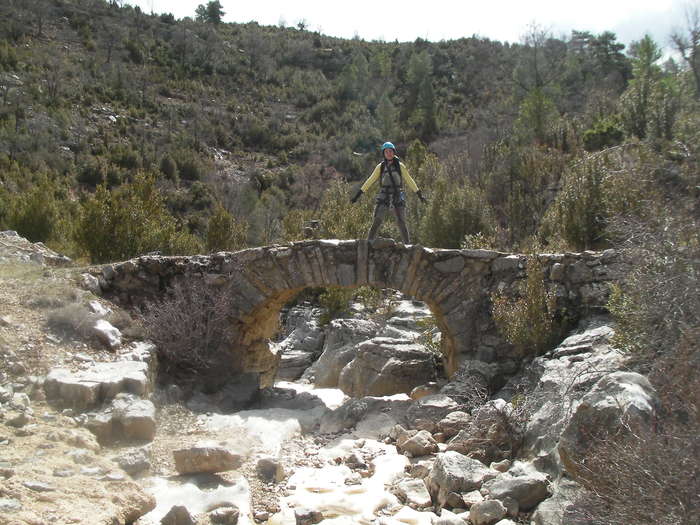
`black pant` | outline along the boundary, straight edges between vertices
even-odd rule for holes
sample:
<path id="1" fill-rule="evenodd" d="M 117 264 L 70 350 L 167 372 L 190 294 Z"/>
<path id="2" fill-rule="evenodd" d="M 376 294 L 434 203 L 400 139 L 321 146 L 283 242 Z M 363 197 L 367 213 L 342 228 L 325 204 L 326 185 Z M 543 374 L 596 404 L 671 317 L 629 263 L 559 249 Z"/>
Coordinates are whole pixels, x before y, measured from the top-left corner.
<path id="1" fill-rule="evenodd" d="M 402 202 L 398 205 L 391 206 L 390 201 L 378 199 L 377 203 L 374 210 L 374 215 L 373 222 L 368 235 L 368 240 L 374 239 L 390 208 L 393 209 L 404 244 L 409 244 L 409 234 L 406 223 L 405 212 L 405 206 Z"/>

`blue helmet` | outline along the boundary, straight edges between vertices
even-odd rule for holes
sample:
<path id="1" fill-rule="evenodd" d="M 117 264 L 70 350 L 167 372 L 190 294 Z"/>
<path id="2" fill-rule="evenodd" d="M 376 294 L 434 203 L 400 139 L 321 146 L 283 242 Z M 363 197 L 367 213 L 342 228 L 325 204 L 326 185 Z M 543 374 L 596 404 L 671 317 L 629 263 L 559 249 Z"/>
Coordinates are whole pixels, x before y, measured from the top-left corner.
<path id="1" fill-rule="evenodd" d="M 396 147 L 390 142 L 386 142 L 382 145 L 381 150 L 382 154 L 386 149 L 392 149 L 396 154 Z"/>

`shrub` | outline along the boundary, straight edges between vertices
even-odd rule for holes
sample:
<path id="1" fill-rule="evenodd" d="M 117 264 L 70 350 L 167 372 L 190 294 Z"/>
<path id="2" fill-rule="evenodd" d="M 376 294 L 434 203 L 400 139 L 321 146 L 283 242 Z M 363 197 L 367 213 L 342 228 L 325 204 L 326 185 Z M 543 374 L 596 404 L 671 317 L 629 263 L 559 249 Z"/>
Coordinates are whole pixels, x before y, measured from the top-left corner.
<path id="1" fill-rule="evenodd" d="M 307 222 L 313 220 L 315 213 L 311 210 L 291 209 L 282 220 L 283 240 L 287 242 L 299 241 L 305 239 L 309 235 L 317 237 L 321 232 L 310 227 L 306 228 Z"/>
<path id="2" fill-rule="evenodd" d="M 246 246 L 246 242 L 248 226 L 246 222 L 238 220 L 220 204 L 217 204 L 214 212 L 209 219 L 207 227 L 206 245 L 207 251 L 211 252 L 224 251 L 234 251 L 242 249 Z"/>
<path id="3" fill-rule="evenodd" d="M 618 219 L 614 225 L 617 236 L 627 242 L 621 246 L 624 257 L 633 268 L 621 284 L 613 288 L 613 292 L 608 306 L 617 323 L 615 342 L 617 346 L 646 362 L 651 362 L 658 356 L 671 352 L 677 345 L 684 332 L 690 327 L 700 326 L 700 235 L 698 222 L 689 217 L 680 217 L 670 209 L 661 210 L 658 222 L 646 223 L 634 218 Z"/>
<path id="4" fill-rule="evenodd" d="M 354 204 L 350 202 L 351 192 L 350 185 L 342 181 L 334 181 L 322 197 L 320 214 L 322 234 L 324 238 L 347 239 L 365 238 L 371 223 L 374 200 L 371 195 L 363 195 L 358 203 Z"/>
<path id="5" fill-rule="evenodd" d="M 186 252 L 196 248 L 198 244 L 189 233 L 182 232 L 176 220 L 168 211 L 151 175 L 139 173 L 133 182 L 111 191 L 103 185 L 99 186 L 95 194 L 83 203 L 81 216 L 78 222 L 76 234 L 76 241 L 81 248 L 87 252 L 93 262 L 103 262 L 127 259 L 131 257 L 153 251 L 161 251 L 169 254 Z"/>
<path id="6" fill-rule="evenodd" d="M 690 525 L 696 523 L 700 512 L 700 494 L 697 489 L 700 478 L 700 316 L 700 230 L 695 209 L 697 196 L 692 190 L 686 194 L 682 187 L 667 206 L 658 208 L 655 214 L 643 220 L 635 216 L 620 217 L 612 225 L 619 251 L 631 269 L 623 281 L 614 289 L 609 306 L 616 323 L 615 345 L 628 355 L 630 367 L 647 373 L 661 400 L 657 419 L 647 426 L 639 428 L 625 427 L 617 434 L 599 437 L 590 453 L 579 461 L 580 481 L 587 491 L 576 502 L 575 515 L 591 525 L 619 525 L 633 523 L 644 525 Z M 696 166 L 691 162 L 683 168 L 689 171 L 690 181 L 697 181 Z"/>
<path id="7" fill-rule="evenodd" d="M 484 194 L 477 188 L 464 183 L 458 183 L 449 179 L 445 176 L 441 176 L 433 183 L 429 201 L 420 224 L 419 234 L 420 241 L 430 246 L 441 248 L 460 248 L 465 236 L 479 234 L 488 236 L 492 229 L 491 211 Z"/>
<path id="8" fill-rule="evenodd" d="M 177 181 L 178 174 L 177 169 L 177 164 L 173 158 L 169 155 L 164 155 L 161 159 L 160 166 L 160 170 L 163 174 L 168 180 Z"/>
<path id="9" fill-rule="evenodd" d="M 583 143 L 586 151 L 595 151 L 619 144 L 624 140 L 624 133 L 621 126 L 613 118 L 607 117 L 599 120 L 590 128 L 583 133 Z"/>
<path id="10" fill-rule="evenodd" d="M 127 40 L 125 43 L 125 47 L 128 53 L 129 58 L 133 63 L 138 64 L 142 64 L 145 58 L 143 48 L 141 44 L 135 41 L 131 40 Z"/>
<path id="11" fill-rule="evenodd" d="M 326 325 L 333 319 L 349 314 L 349 306 L 355 292 L 351 289 L 332 287 L 321 292 L 318 298 L 318 304 L 324 310 L 318 322 L 323 326 Z"/>
<path id="12" fill-rule="evenodd" d="M 203 381 L 201 375 L 215 375 L 220 371 L 220 367 L 235 368 L 236 363 L 232 362 L 231 354 L 225 351 L 226 336 L 230 327 L 230 302 L 228 290 L 210 287 L 199 281 L 191 281 L 177 284 L 170 289 L 167 297 L 159 301 L 147 303 L 140 315 L 145 330 L 150 340 L 156 345 L 161 372 L 180 382 L 185 384 Z"/>
<path id="13" fill-rule="evenodd" d="M 206 174 L 206 165 L 194 150 L 179 150 L 174 155 L 179 175 L 183 180 L 194 181 L 200 180 Z"/>
<path id="14" fill-rule="evenodd" d="M 492 310 L 494 320 L 498 329 L 508 342 L 512 344 L 522 353 L 526 355 L 538 355 L 549 349 L 555 338 L 559 335 L 555 321 L 555 295 L 547 290 L 544 281 L 544 270 L 542 264 L 536 256 L 529 256 L 527 266 L 527 277 L 520 297 L 512 299 L 501 293 L 497 293 L 491 296 L 493 305 Z"/>
<path id="15" fill-rule="evenodd" d="M 590 452 L 577 466 L 580 472 L 579 481 L 586 490 L 575 502 L 573 516 L 591 525 L 626 525 L 632 523 L 643 525 L 691 525 L 696 523 L 700 507 L 700 494 L 697 489 L 700 472 L 700 356 L 698 350 L 700 329 L 696 328 L 686 331 L 672 355 L 658 361 L 651 378 L 658 390 L 662 401 L 661 413 L 666 417 L 652 425 L 636 428 L 624 425 L 618 434 L 599 436 Z"/>
<path id="16" fill-rule="evenodd" d="M 41 182 L 32 189 L 15 197 L 15 201 L 10 208 L 6 221 L 9 227 L 33 242 L 44 242 L 50 239 L 54 233 L 59 219 L 60 211 L 55 196 L 56 186 L 45 177 Z"/>
<path id="17" fill-rule="evenodd" d="M 47 314 L 47 323 L 50 328 L 60 333 L 64 336 L 77 336 L 84 339 L 91 337 L 91 329 L 97 319 L 96 315 L 89 311 L 85 305 L 78 303 L 71 303 L 51 311 Z"/>
<path id="18" fill-rule="evenodd" d="M 0 43 L 0 70 L 6 70 L 10 71 L 16 69 L 18 62 L 17 56 L 14 47 L 10 46 L 6 40 L 2 40 Z"/>

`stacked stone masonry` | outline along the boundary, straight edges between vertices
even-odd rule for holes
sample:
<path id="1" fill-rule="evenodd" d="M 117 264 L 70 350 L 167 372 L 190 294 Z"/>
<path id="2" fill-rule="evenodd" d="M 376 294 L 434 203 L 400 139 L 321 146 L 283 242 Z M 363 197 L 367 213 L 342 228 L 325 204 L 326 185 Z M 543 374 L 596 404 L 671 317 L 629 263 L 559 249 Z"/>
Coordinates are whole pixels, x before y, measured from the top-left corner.
<path id="1" fill-rule="evenodd" d="M 379 288 L 392 288 L 428 304 L 442 332 L 442 347 L 447 373 L 454 372 L 462 360 L 468 359 L 500 364 L 506 368 L 516 366 L 520 357 L 499 337 L 491 317 L 491 294 L 498 292 L 514 294 L 526 276 L 527 256 L 484 250 L 455 250 L 433 249 L 381 239 L 376 241 L 354 240 L 314 240 L 199 256 L 145 256 L 99 268 L 100 284 L 105 292 L 125 305 L 140 305 L 144 300 L 161 298 L 174 283 L 200 281 L 203 285 L 219 287 L 229 294 L 232 308 L 231 337 L 232 362 L 242 362 L 243 369 L 235 372 L 258 372 L 261 376 L 261 387 L 272 382 L 278 361 L 267 342 L 279 330 L 279 309 L 306 287 L 355 287 L 370 285 Z M 605 308 L 609 293 L 609 285 L 623 276 L 626 268 L 614 250 L 592 252 L 537 255 L 545 269 L 547 287 L 556 294 L 558 307 L 574 317 Z"/>

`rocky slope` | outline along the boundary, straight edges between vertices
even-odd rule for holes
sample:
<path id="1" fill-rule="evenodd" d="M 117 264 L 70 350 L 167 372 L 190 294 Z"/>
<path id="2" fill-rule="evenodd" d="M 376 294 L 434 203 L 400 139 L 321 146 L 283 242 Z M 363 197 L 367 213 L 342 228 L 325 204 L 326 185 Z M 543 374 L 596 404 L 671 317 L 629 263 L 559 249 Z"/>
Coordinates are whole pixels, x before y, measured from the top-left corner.
<path id="1" fill-rule="evenodd" d="M 60 256 L 5 232 L 0 237 L 0 524 L 71 523 L 97 524 L 266 523 L 274 524 L 349 523 L 446 523 L 481 525 L 529 523 L 540 525 L 572 525 L 571 506 L 578 493 L 577 468 L 595 434 L 616 429 L 623 422 L 648 423 L 658 406 L 653 388 L 643 376 L 625 371 L 625 358 L 609 344 L 614 330 L 606 318 L 589 319 L 553 351 L 535 359 L 489 399 L 482 394 L 486 371 L 468 361 L 449 382 L 442 376 L 430 348 L 435 336 L 430 330 L 429 310 L 411 301 L 398 301 L 393 311 L 381 317 L 361 314 L 320 327 L 317 310 L 302 307 L 291 311 L 279 347 L 282 352 L 281 377 L 294 380 L 263 391 L 245 411 L 222 411 L 222 396 L 198 394 L 186 399 L 178 386 L 156 387 L 157 363 L 152 346 L 142 342 L 128 315 L 94 294 L 99 289 L 81 269 L 54 267 L 54 262 L 68 263 Z"/>

